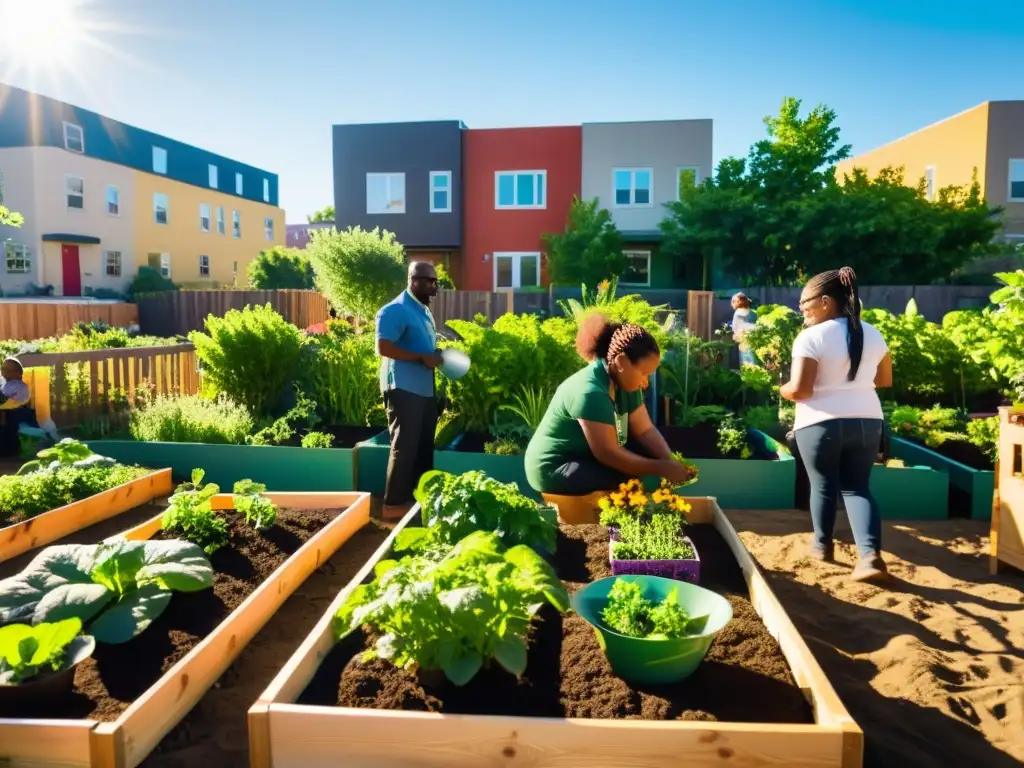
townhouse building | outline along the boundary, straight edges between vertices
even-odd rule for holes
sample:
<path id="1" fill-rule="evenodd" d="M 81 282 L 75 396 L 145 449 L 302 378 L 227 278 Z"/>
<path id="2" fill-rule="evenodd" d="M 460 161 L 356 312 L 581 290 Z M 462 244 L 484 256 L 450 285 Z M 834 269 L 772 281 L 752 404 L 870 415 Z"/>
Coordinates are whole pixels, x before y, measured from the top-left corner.
<path id="1" fill-rule="evenodd" d="M 332 220 L 331 222 L 325 222 L 290 224 L 286 225 L 286 240 L 285 245 L 290 248 L 305 249 L 309 243 L 311 237 L 311 233 L 317 230 L 335 227 Z"/>
<path id="2" fill-rule="evenodd" d="M 25 292 L 31 285 L 52 286 L 54 295 L 78 296 L 102 289 L 123 292 L 141 265 L 150 265 L 180 285 L 230 285 L 246 273 L 248 263 L 265 248 L 284 243 L 284 212 L 278 205 L 278 175 L 48 97 L 0 83 L 0 198 L 5 206 L 24 215 L 22 228 L 0 227 L 0 244 L 4 258 L 0 289 L 7 295 Z"/>

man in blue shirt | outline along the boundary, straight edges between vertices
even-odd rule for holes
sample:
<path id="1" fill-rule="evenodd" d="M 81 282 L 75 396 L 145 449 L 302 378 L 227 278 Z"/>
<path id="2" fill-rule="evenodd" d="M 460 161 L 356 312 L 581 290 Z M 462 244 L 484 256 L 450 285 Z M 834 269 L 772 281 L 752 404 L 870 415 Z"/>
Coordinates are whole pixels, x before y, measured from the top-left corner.
<path id="1" fill-rule="evenodd" d="M 422 474 L 433 468 L 433 450 L 438 412 L 434 383 L 434 370 L 441 362 L 433 318 L 429 308 L 430 299 L 437 294 L 437 276 L 433 263 L 413 262 L 409 264 L 407 289 L 379 311 L 376 317 L 376 350 L 381 357 L 380 384 L 388 419 L 391 446 L 387 472 L 383 514 L 384 519 L 396 519 L 404 515 L 413 504 L 413 492 Z"/>

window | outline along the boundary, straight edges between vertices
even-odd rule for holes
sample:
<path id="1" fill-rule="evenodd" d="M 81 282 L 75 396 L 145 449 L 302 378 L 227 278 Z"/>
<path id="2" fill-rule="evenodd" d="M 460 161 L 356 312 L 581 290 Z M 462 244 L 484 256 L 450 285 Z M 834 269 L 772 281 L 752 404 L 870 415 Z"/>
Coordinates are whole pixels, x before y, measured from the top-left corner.
<path id="1" fill-rule="evenodd" d="M 540 254 L 535 252 L 531 253 L 505 253 L 495 252 L 494 257 L 494 282 L 495 288 L 517 288 L 538 286 L 540 282 Z"/>
<path id="2" fill-rule="evenodd" d="M 216 165 L 210 164 L 208 166 L 208 177 L 209 187 L 213 189 L 218 189 L 218 169 Z"/>
<path id="3" fill-rule="evenodd" d="M 627 266 L 620 279 L 620 283 L 624 285 L 645 286 L 650 286 L 650 273 L 651 255 L 650 251 L 628 251 L 622 251 L 627 261 Z"/>
<path id="4" fill-rule="evenodd" d="M 269 179 L 265 178 L 263 180 L 263 198 L 264 202 L 270 202 L 270 184 Z"/>
<path id="5" fill-rule="evenodd" d="M 695 187 L 699 181 L 699 168 L 691 166 L 676 168 L 676 177 L 677 181 L 676 186 L 677 196 L 676 200 L 681 200 L 684 189 Z"/>
<path id="6" fill-rule="evenodd" d="M 149 253 L 147 258 L 148 264 L 151 268 L 159 270 L 160 274 L 164 277 L 169 279 L 171 276 L 171 263 L 170 254 L 164 253 Z"/>
<path id="7" fill-rule="evenodd" d="M 405 173 L 368 173 L 366 177 L 366 196 L 367 214 L 405 214 Z"/>
<path id="8" fill-rule="evenodd" d="M 1024 159 L 1011 159 L 1009 162 L 1009 168 L 1008 201 L 1013 202 L 1024 202 Z"/>
<path id="9" fill-rule="evenodd" d="M 927 166 L 925 170 L 925 188 L 926 199 L 931 200 L 935 199 L 935 166 Z"/>
<path id="10" fill-rule="evenodd" d="M 495 209 L 541 209 L 546 208 L 546 171 L 497 171 L 495 175 Z"/>
<path id="11" fill-rule="evenodd" d="M 218 234 L 224 235 L 226 230 L 225 225 L 225 220 L 224 209 L 222 206 L 218 206 L 217 211 L 217 230 Z"/>
<path id="12" fill-rule="evenodd" d="M 108 215 L 115 216 L 119 216 L 120 212 L 119 207 L 119 188 L 114 185 L 107 185 L 106 190 L 106 203 Z"/>
<path id="13" fill-rule="evenodd" d="M 265 230 L 265 239 L 269 242 L 273 241 L 274 237 L 274 221 L 272 217 L 266 217 L 264 222 Z"/>
<path id="14" fill-rule="evenodd" d="M 79 153 L 84 153 L 84 134 L 81 127 L 73 123 L 63 122 L 64 145 L 67 150 Z"/>
<path id="15" fill-rule="evenodd" d="M 104 267 L 106 276 L 111 277 L 120 277 L 122 273 L 122 257 L 120 251 L 104 251 L 103 255 L 104 259 Z"/>
<path id="16" fill-rule="evenodd" d="M 243 177 L 241 173 L 236 173 L 235 178 L 235 187 L 237 195 L 243 195 Z"/>
<path id="17" fill-rule="evenodd" d="M 65 180 L 66 205 L 68 209 L 84 209 L 84 181 L 81 177 L 66 175 Z"/>
<path id="18" fill-rule="evenodd" d="M 32 252 L 30 246 L 10 241 L 5 242 L 5 260 L 6 272 L 9 274 L 24 274 L 31 272 L 31 262 Z"/>
<path id="19" fill-rule="evenodd" d="M 652 205 L 653 189 L 653 170 L 649 168 L 615 168 L 613 172 L 614 202 L 615 207 L 648 207 Z"/>
<path id="20" fill-rule="evenodd" d="M 451 187 L 452 175 L 450 171 L 431 171 L 429 176 L 430 180 L 430 212 L 435 213 L 450 213 L 452 209 Z"/>
<path id="21" fill-rule="evenodd" d="M 153 171 L 158 174 L 166 175 L 167 171 L 167 150 L 160 147 L 153 146 L 152 151 Z"/>
<path id="22" fill-rule="evenodd" d="M 208 255 L 199 255 L 199 275 L 203 277 L 210 277 L 210 260 Z"/>
<path id="23" fill-rule="evenodd" d="M 232 215 L 233 221 L 233 238 L 241 238 L 240 220 L 240 216 L 239 211 L 235 210 Z"/>
<path id="24" fill-rule="evenodd" d="M 169 219 L 169 204 L 168 195 L 161 193 L 154 193 L 154 222 L 162 224 L 167 224 Z"/>
<path id="25" fill-rule="evenodd" d="M 210 206 L 207 204 L 200 204 L 199 208 L 200 224 L 200 228 L 202 232 L 210 232 L 211 220 L 210 214 L 211 214 Z"/>

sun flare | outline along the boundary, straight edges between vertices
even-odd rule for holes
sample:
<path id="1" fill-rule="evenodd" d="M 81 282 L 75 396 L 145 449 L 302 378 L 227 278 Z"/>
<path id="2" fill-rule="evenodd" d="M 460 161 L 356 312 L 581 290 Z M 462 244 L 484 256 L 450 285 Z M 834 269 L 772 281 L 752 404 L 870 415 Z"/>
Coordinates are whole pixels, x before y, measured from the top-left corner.
<path id="1" fill-rule="evenodd" d="M 0 59 L 7 59 L 13 64 L 31 69 L 51 66 L 66 66 L 73 61 L 81 40 L 81 27 L 75 11 L 81 0 L 0 0 Z"/>

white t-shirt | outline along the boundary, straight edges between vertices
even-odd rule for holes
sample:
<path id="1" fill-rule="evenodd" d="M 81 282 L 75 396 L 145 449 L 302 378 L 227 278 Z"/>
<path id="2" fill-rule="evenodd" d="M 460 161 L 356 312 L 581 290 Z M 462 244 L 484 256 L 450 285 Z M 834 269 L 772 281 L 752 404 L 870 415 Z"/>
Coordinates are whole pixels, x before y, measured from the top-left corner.
<path id="1" fill-rule="evenodd" d="M 850 362 L 847 344 L 847 319 L 840 318 L 823 322 L 801 331 L 793 345 L 793 358 L 800 357 L 817 360 L 818 366 L 812 397 L 796 403 L 794 429 L 798 429 L 828 420 L 846 418 L 884 419 L 881 404 L 875 390 L 874 381 L 878 366 L 888 350 L 882 334 L 874 327 L 862 321 L 864 341 L 862 358 L 855 381 L 849 381 Z"/>

